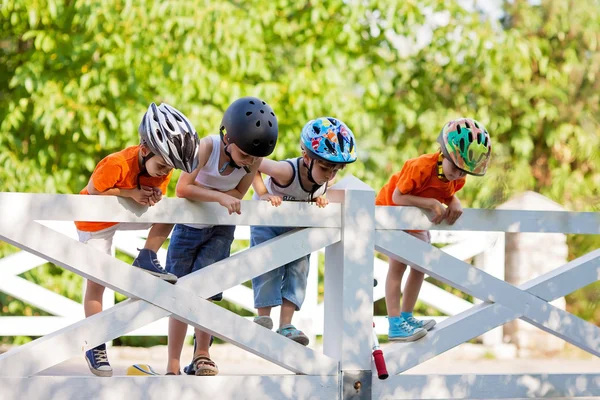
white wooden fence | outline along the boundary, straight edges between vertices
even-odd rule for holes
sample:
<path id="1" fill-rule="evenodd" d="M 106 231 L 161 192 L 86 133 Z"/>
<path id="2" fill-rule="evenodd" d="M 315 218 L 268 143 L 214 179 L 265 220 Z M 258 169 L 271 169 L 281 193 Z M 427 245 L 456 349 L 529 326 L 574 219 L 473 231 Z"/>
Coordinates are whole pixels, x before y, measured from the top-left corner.
<path id="1" fill-rule="evenodd" d="M 600 356 L 600 329 L 548 303 L 600 278 L 600 249 L 517 288 L 490 274 L 402 232 L 403 229 L 429 229 L 432 225 L 418 208 L 374 207 L 375 191 L 355 178 L 347 177 L 330 190 L 332 204 L 323 210 L 303 203 L 286 203 L 276 209 L 264 202 L 243 201 L 242 215 L 228 216 L 225 209 L 214 203 L 195 203 L 180 199 L 165 199 L 150 210 L 117 197 L 0 193 L 0 239 L 132 298 L 88 319 L 79 320 L 0 356 L 0 399 L 91 398 L 173 398 L 182 399 L 202 397 L 264 399 L 303 398 L 495 398 L 600 396 L 600 375 L 597 370 L 586 374 L 505 375 L 404 375 L 404 371 L 518 317 L 595 355 Z M 163 377 L 47 377 L 34 374 L 75 356 L 82 357 L 85 350 L 148 325 L 170 315 L 202 329 L 282 367 L 296 375 L 273 376 Z M 87 220 L 121 222 L 146 222 L 289 226 L 302 228 L 240 253 L 184 278 L 173 286 L 36 222 L 45 220 L 58 221 Z M 375 249 L 400 260 L 483 301 L 439 323 L 424 339 L 410 344 L 395 344 L 385 353 L 391 377 L 382 382 L 372 375 L 371 346 L 374 256 Z M 323 324 L 324 354 L 294 343 L 204 299 L 224 291 L 294 259 L 325 248 L 325 300 L 323 306 Z M 467 209 L 455 226 L 437 225 L 438 230 L 490 232 L 550 232 L 600 234 L 600 213 L 581 213 Z M 40 261 L 32 257 L 28 261 L 2 268 L 2 283 L 7 275 L 15 285 L 24 284 L 16 276 Z M 75 305 L 57 297 L 53 305 L 43 308 L 59 316 L 76 312 Z"/>

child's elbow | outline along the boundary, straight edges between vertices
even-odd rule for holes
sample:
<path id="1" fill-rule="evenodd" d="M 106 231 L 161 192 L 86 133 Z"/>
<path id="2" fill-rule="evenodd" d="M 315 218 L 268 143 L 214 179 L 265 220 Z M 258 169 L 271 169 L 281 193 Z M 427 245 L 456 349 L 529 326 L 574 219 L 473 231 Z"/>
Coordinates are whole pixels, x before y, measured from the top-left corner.
<path id="1" fill-rule="evenodd" d="M 188 190 L 186 186 L 187 185 L 177 185 L 176 188 L 176 196 L 179 198 L 186 198 L 188 194 Z"/>

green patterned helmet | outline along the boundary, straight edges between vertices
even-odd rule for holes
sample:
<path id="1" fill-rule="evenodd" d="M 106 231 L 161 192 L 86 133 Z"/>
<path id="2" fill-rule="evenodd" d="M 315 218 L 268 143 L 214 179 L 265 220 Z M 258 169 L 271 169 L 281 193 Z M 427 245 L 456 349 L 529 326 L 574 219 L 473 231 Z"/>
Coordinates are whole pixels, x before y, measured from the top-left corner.
<path id="1" fill-rule="evenodd" d="M 446 123 L 442 129 L 438 138 L 443 155 L 447 158 L 452 161 L 457 168 L 469 174 L 477 176 L 481 176 L 485 175 L 491 155 L 491 141 L 490 136 L 485 127 L 474 119 L 466 118 L 461 118 Z"/>

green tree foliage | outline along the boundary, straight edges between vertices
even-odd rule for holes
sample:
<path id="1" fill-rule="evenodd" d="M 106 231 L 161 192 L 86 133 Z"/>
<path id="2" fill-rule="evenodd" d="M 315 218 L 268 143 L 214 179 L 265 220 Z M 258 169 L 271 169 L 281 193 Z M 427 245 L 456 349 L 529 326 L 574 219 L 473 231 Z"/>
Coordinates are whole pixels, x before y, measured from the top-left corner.
<path id="1" fill-rule="evenodd" d="M 600 72 L 600 0 L 577 1 L 557 0 L 504 2 L 502 20 L 493 20 L 486 14 L 465 9 L 456 1 L 438 0 L 220 1 L 30 0 L 4 0 L 0 6 L 0 191 L 75 193 L 84 187 L 96 163 L 105 155 L 137 142 L 137 126 L 149 102 L 167 101 L 189 115 L 201 137 L 216 132 L 223 111 L 234 98 L 245 95 L 261 96 L 274 107 L 280 122 L 280 140 L 273 157 L 279 159 L 299 154 L 298 132 L 307 120 L 324 115 L 338 116 L 353 129 L 358 139 L 360 161 L 346 169 L 378 190 L 392 172 L 398 171 L 406 159 L 437 150 L 436 137 L 445 121 L 460 116 L 473 116 L 486 125 L 494 142 L 492 164 L 485 178 L 472 178 L 460 195 L 467 207 L 493 207 L 515 193 L 533 189 L 576 211 L 596 209 L 600 182 L 599 134 Z M 596 238 L 590 248 L 600 247 Z M 582 254 L 576 247 L 573 256 Z"/>

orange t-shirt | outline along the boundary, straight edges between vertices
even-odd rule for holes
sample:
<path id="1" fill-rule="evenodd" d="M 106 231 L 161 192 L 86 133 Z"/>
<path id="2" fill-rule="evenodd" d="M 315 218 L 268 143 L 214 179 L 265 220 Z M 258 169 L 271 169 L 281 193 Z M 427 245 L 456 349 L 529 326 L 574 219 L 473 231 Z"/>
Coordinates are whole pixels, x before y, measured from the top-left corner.
<path id="1" fill-rule="evenodd" d="M 408 194 L 420 197 L 433 198 L 447 205 L 451 200 L 454 194 L 460 190 L 465 184 L 467 178 L 461 178 L 454 181 L 444 182 L 438 176 L 438 168 L 437 164 L 440 152 L 432 154 L 426 154 L 413 159 L 408 160 L 403 166 L 401 171 L 393 175 L 380 191 L 376 198 L 376 205 L 383 205 L 388 206 L 397 205 L 392 201 L 393 191 L 397 188 L 401 194 Z"/>
<path id="2" fill-rule="evenodd" d="M 127 189 L 133 189 L 137 188 L 137 180 L 140 173 L 139 156 L 140 145 L 135 145 L 127 148 L 123 150 L 109 155 L 100 161 L 97 165 L 92 175 L 92 178 L 95 189 L 101 192 L 114 188 Z M 167 192 L 167 187 L 173 172 L 172 170 L 169 174 L 163 177 L 151 177 L 146 175 L 140 176 L 140 184 L 152 187 L 158 187 L 165 197 Z M 76 228 L 81 231 L 94 232 L 108 228 L 117 224 L 113 222 L 91 222 L 75 221 Z M 89 195 L 86 187 L 79 193 L 82 195 Z"/>

